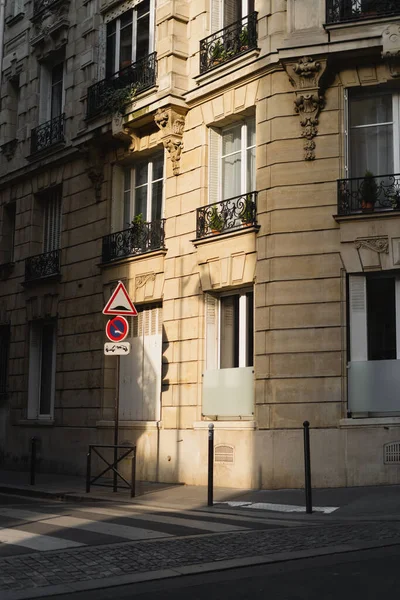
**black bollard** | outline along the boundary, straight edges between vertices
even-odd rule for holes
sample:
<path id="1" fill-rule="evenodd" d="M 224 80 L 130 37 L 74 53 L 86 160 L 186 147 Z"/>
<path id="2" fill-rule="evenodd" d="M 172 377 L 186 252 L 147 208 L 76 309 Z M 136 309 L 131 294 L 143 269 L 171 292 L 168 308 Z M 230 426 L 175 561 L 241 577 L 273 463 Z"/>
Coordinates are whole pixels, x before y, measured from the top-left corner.
<path id="1" fill-rule="evenodd" d="M 131 498 L 135 497 L 136 487 L 136 446 L 134 446 L 134 451 L 132 459 L 131 468 Z"/>
<path id="2" fill-rule="evenodd" d="M 311 514 L 312 512 L 312 499 L 311 476 L 311 470 L 310 447 L 310 436 L 309 427 L 310 425 L 308 421 L 303 422 L 304 444 L 304 456 L 305 478 L 305 489 L 306 509 L 306 513 Z"/>
<path id="3" fill-rule="evenodd" d="M 208 506 L 213 506 L 213 476 L 214 454 L 214 426 L 211 422 L 208 427 Z"/>
<path id="4" fill-rule="evenodd" d="M 87 461 L 86 480 L 86 493 L 90 493 L 91 481 L 91 450 L 92 450 L 91 446 L 89 446 L 89 450 L 87 454 Z"/>

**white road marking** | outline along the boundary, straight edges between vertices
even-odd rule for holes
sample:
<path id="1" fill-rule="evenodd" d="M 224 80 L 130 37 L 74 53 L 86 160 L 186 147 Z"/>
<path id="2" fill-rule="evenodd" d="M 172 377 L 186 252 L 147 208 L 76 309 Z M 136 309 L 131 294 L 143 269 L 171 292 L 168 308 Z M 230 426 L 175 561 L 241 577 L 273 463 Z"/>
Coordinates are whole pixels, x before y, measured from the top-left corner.
<path id="1" fill-rule="evenodd" d="M 244 508 L 257 509 L 267 510 L 279 512 L 284 512 L 288 513 L 293 512 L 302 513 L 306 511 L 305 506 L 291 505 L 284 504 L 264 503 L 250 503 L 244 502 L 242 503 L 226 501 L 228 502 L 220 502 L 214 504 L 226 504 L 230 506 L 243 506 Z M 313 506 L 313 512 L 321 512 L 325 514 L 329 514 L 337 510 L 340 507 L 319 507 Z"/>
<path id="2" fill-rule="evenodd" d="M 133 514 L 129 513 L 128 512 L 110 508 L 94 508 L 80 508 L 78 512 L 85 512 L 107 516 L 123 517 L 132 520 L 143 520 L 151 522 L 183 526 L 191 528 L 214 532 L 222 532 L 238 530 L 246 530 L 249 528 L 240 526 L 208 521 L 209 522 L 193 519 L 189 519 L 165 516 Z"/>
<path id="3" fill-rule="evenodd" d="M 132 527 L 128 527 L 125 525 L 120 525 L 111 523 L 107 523 L 73 517 L 65 516 L 52 519 L 46 521 L 46 524 L 72 529 L 72 528 L 84 531 L 90 531 L 96 533 L 134 540 L 138 540 L 165 537 L 171 537 L 171 534 L 151 530 L 142 528 Z"/>
<path id="4" fill-rule="evenodd" d="M 16 545 L 39 551 L 45 551 L 63 549 L 85 545 L 71 540 L 57 538 L 50 536 L 13 529 L 5 529 L 0 529 L 0 543 Z"/>
<path id="5" fill-rule="evenodd" d="M 0 508 L 0 516 L 22 520 L 29 521 L 45 520 L 45 519 L 57 517 L 59 515 L 56 513 L 47 513 L 27 510 L 23 509 L 7 508 Z"/>

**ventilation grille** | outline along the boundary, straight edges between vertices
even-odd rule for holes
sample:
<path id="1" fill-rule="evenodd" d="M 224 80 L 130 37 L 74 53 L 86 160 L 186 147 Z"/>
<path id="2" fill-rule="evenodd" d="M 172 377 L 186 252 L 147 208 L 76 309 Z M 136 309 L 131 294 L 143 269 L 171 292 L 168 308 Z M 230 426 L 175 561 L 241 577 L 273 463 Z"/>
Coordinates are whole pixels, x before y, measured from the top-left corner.
<path id="1" fill-rule="evenodd" d="M 400 442 L 393 442 L 384 445 L 384 464 L 400 464 Z"/>
<path id="2" fill-rule="evenodd" d="M 234 447 L 227 445 L 215 445 L 214 461 L 220 463 L 234 463 Z"/>

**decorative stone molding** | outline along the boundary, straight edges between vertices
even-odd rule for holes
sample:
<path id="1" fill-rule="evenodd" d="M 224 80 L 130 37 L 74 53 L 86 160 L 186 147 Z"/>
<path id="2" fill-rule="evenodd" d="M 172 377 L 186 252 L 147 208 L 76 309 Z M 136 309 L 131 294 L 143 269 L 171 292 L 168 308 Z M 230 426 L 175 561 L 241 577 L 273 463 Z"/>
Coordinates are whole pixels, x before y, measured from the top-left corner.
<path id="1" fill-rule="evenodd" d="M 167 107 L 163 108 L 159 108 L 155 115 L 154 120 L 161 133 L 161 139 L 165 148 L 169 153 L 172 164 L 174 175 L 179 175 L 180 161 L 181 154 L 183 147 L 183 141 L 182 141 L 185 122 L 185 116 L 175 108 L 171 107 Z"/>
<path id="2" fill-rule="evenodd" d="M 392 23 L 383 31 L 382 38 L 382 58 L 387 62 L 392 77 L 396 78 L 400 76 L 400 24 Z"/>
<path id="3" fill-rule="evenodd" d="M 55 11 L 50 11 L 44 15 L 40 20 L 34 22 L 33 27 L 33 33 L 30 39 L 30 43 L 34 48 L 37 60 L 45 60 L 51 53 L 56 51 L 67 44 L 70 25 L 68 18 L 68 3 L 61 2 L 57 7 Z"/>
<path id="4" fill-rule="evenodd" d="M 154 272 L 150 273 L 136 276 L 135 281 L 135 289 L 137 290 L 144 286 L 149 282 L 155 282 L 156 276 Z"/>
<path id="5" fill-rule="evenodd" d="M 315 160 L 315 151 L 316 145 L 314 139 L 318 133 L 318 118 L 320 111 L 325 107 L 325 102 L 321 86 L 321 80 L 326 70 L 327 61 L 324 57 L 317 60 L 309 56 L 305 56 L 296 62 L 290 62 L 282 61 L 283 66 L 291 82 L 295 89 L 295 111 L 300 117 L 300 123 L 302 128 L 301 137 L 305 138 L 304 147 L 304 160 Z"/>
<path id="6" fill-rule="evenodd" d="M 92 145 L 87 145 L 82 147 L 81 151 L 84 155 L 85 159 L 87 163 L 86 172 L 94 188 L 96 201 L 99 202 L 101 199 L 101 192 L 104 179 L 104 151 Z"/>
<path id="7" fill-rule="evenodd" d="M 384 236 L 379 237 L 357 238 L 354 242 L 355 248 L 358 249 L 364 248 L 373 251 L 377 253 L 382 253 L 389 254 L 389 242 L 388 237 Z"/>
<path id="8" fill-rule="evenodd" d="M 55 293 L 46 293 L 41 296 L 32 296 L 26 299 L 26 307 L 27 321 L 29 321 L 50 318 L 57 318 L 59 294 Z"/>
<path id="9" fill-rule="evenodd" d="M 1 153 L 5 156 L 8 161 L 9 161 L 13 158 L 18 144 L 18 140 L 17 139 L 13 139 L 13 140 L 7 142 L 1 145 L 0 148 Z"/>
<path id="10" fill-rule="evenodd" d="M 112 133 L 113 137 L 120 140 L 125 143 L 129 144 L 128 148 L 129 152 L 138 151 L 140 146 L 140 139 L 125 123 L 125 117 L 117 114 L 112 117 Z"/>

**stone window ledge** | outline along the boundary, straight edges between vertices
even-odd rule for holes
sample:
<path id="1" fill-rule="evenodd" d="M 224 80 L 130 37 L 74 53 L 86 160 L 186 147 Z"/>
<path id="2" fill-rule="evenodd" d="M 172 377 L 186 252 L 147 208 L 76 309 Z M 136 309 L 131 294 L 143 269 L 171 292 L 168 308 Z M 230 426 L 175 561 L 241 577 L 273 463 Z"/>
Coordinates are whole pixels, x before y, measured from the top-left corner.
<path id="1" fill-rule="evenodd" d="M 253 420 L 246 420 L 244 419 L 239 421 L 235 420 L 230 421 L 225 418 L 224 417 L 225 421 L 207 421 L 193 422 L 193 430 L 207 430 L 210 423 L 214 425 L 215 430 L 256 430 L 256 422 Z"/>
<path id="2" fill-rule="evenodd" d="M 13 26 L 15 24 L 24 18 L 25 14 L 24 12 L 21 12 L 15 15 L 11 16 L 10 16 L 5 19 L 5 24 L 9 27 Z"/>
<path id="3" fill-rule="evenodd" d="M 129 255 L 110 261 L 106 262 L 102 262 L 98 264 L 99 268 L 110 268 L 131 262 L 134 262 L 150 258 L 155 258 L 159 256 L 165 256 L 167 252 L 167 249 L 159 249 L 161 250 L 156 250 L 133 255 Z"/>
<path id="4" fill-rule="evenodd" d="M 15 424 L 20 426 L 41 427 L 46 427 L 52 426 L 56 425 L 54 419 L 19 419 Z"/>
<path id="5" fill-rule="evenodd" d="M 243 66 L 246 66 L 256 58 L 257 58 L 260 52 L 260 48 L 256 48 L 239 56 L 212 68 L 203 74 L 193 77 L 193 79 L 197 84 L 199 86 L 205 83 L 211 82 L 214 79 L 220 79 L 222 73 L 225 74 L 232 71 L 236 71 Z"/>
<path id="6" fill-rule="evenodd" d="M 119 420 L 119 429 L 128 429 L 151 430 L 156 430 L 162 428 L 162 421 L 123 421 Z M 114 421 L 102 420 L 96 422 L 96 428 L 114 428 L 115 424 Z"/>
<path id="7" fill-rule="evenodd" d="M 339 420 L 339 426 L 342 428 L 362 427 L 391 426 L 400 426 L 400 416 L 394 416 L 392 417 L 373 417 L 347 418 Z"/>
<path id="8" fill-rule="evenodd" d="M 240 228 L 230 231 L 223 232 L 216 234 L 211 234 L 201 238 L 196 238 L 191 240 L 195 247 L 205 244 L 218 241 L 219 242 L 224 239 L 230 238 L 245 234 L 252 233 L 257 233 L 261 227 L 258 225 L 252 225 L 254 226 Z"/>

